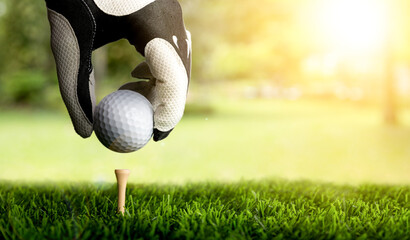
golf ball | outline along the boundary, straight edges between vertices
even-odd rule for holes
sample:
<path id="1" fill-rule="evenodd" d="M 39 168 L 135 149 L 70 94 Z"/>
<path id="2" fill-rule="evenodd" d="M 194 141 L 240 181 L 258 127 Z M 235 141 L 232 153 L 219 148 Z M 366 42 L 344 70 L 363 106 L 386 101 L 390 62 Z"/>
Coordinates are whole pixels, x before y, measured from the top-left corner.
<path id="1" fill-rule="evenodd" d="M 125 153 L 132 152 L 142 148 L 151 139 L 153 132 L 153 109 L 151 104 L 145 97 L 138 93 L 130 90 L 119 90 L 108 95 L 96 106 L 94 114 L 94 130 L 97 137 L 102 144 L 111 150 L 116 152 Z"/>

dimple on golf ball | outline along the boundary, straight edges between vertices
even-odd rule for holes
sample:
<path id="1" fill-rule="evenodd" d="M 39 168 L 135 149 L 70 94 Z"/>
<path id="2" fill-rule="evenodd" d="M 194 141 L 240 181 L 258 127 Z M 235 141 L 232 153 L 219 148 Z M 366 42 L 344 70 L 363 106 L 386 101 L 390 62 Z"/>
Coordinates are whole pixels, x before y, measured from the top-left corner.
<path id="1" fill-rule="evenodd" d="M 119 90 L 108 95 L 96 106 L 94 114 L 94 130 L 97 137 L 104 146 L 115 152 L 126 153 L 132 152 L 140 149 L 148 143 L 152 136 L 153 132 L 153 109 L 151 104 L 145 97 L 138 93 L 130 90 Z"/>

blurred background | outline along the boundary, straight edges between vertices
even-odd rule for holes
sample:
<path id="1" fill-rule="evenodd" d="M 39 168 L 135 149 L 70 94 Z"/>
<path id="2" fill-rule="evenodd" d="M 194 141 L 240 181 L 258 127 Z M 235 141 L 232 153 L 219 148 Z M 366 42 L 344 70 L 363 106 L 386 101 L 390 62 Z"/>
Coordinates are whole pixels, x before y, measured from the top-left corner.
<path id="1" fill-rule="evenodd" d="M 114 168 L 129 168 L 132 172 L 130 181 L 144 183 L 183 183 L 189 181 L 232 181 L 268 178 L 321 181 L 352 184 L 365 183 L 410 184 L 410 2 L 406 0 L 267 0 L 253 1 L 181 0 L 186 26 L 192 33 L 193 47 L 193 70 L 185 116 L 169 138 L 158 143 L 151 142 L 140 151 L 130 154 L 117 154 L 105 149 L 94 136 L 85 140 L 75 134 L 59 93 L 54 62 L 49 43 L 49 27 L 44 1 L 20 0 L 0 0 L 0 179 L 26 181 L 77 181 L 114 182 Z M 132 79 L 130 73 L 143 59 L 125 39 L 106 46 L 94 52 L 93 59 L 96 75 L 98 101 Z"/>

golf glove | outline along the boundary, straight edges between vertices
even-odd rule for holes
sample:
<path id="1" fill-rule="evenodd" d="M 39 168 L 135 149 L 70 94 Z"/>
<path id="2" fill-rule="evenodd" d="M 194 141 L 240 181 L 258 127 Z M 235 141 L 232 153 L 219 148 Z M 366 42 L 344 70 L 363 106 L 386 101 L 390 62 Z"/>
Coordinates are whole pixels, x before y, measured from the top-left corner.
<path id="1" fill-rule="evenodd" d="M 93 67 L 91 61 L 92 52 L 96 49 L 109 43 L 125 38 L 134 46 L 137 51 L 145 57 L 145 61 L 138 65 L 132 72 L 133 77 L 147 80 L 129 83 L 119 88 L 134 90 L 145 96 L 152 104 L 154 111 L 154 142 L 166 138 L 180 120 L 184 111 L 191 68 L 191 41 L 190 34 L 184 27 L 182 12 L 181 8 L 177 0 L 46 0 L 51 33 L 51 46 L 56 63 L 59 85 L 61 94 L 70 116 L 76 132 L 84 138 L 90 137 L 93 130 L 93 112 L 95 105 L 95 97 L 94 88 L 95 84 Z"/>

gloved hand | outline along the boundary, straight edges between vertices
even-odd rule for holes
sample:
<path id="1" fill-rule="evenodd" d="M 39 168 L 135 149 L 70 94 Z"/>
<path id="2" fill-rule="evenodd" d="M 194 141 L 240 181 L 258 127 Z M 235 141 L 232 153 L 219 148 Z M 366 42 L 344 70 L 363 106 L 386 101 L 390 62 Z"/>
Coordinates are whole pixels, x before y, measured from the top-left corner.
<path id="1" fill-rule="evenodd" d="M 137 51 L 145 57 L 145 61 L 136 67 L 132 73 L 132 77 L 149 80 L 135 82 L 124 85 L 120 89 L 129 89 L 137 91 L 144 95 L 152 103 L 154 111 L 154 140 L 158 141 L 166 138 L 183 116 L 191 68 L 191 43 L 190 34 L 184 27 L 181 7 L 176 0 L 46 0 L 51 31 L 51 45 L 56 64 L 61 95 L 69 113 L 76 132 L 84 138 L 90 137 L 93 130 L 93 112 L 95 105 L 94 87 L 95 83 L 93 67 L 91 63 L 91 55 L 94 50 L 108 43 L 124 38 L 134 45 Z"/>

